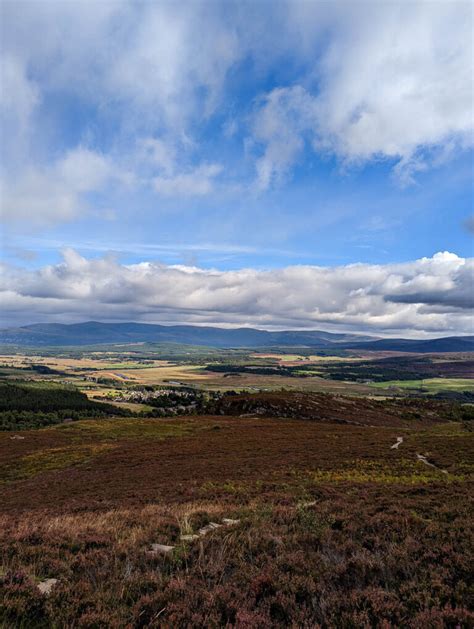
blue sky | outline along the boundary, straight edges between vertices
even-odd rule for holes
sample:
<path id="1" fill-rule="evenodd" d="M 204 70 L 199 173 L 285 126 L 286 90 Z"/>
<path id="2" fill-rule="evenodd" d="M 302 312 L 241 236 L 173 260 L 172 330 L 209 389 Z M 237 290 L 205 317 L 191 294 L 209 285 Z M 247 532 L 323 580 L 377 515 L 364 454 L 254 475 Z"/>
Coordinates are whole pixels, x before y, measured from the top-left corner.
<path id="1" fill-rule="evenodd" d="M 434 335 L 470 332 L 471 320 L 459 292 L 472 290 L 473 146 L 472 5 L 465 2 L 275 2 L 111 2 L 79 0 L 72 2 L 2 2 L 2 155 L 1 188 L 4 323 L 97 318 L 154 321 L 362 330 L 384 335 Z M 274 307 L 286 269 L 291 277 L 292 306 L 283 312 Z M 344 283 L 354 264 L 385 278 L 377 288 L 361 274 Z M 168 291 L 167 273 L 187 288 L 187 299 Z M 331 295 L 330 283 L 318 284 L 321 273 L 342 282 L 338 296 Z M 130 290 L 147 264 L 147 289 Z M 262 279 L 267 291 L 257 309 L 249 294 L 259 294 Z M 297 272 L 315 274 L 301 283 Z"/>

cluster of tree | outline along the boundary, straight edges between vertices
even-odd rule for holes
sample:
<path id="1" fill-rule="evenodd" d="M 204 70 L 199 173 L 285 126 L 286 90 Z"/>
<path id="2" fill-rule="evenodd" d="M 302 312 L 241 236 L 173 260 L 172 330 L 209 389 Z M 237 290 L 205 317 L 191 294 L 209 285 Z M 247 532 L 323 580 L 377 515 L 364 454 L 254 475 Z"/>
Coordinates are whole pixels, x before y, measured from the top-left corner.
<path id="1" fill-rule="evenodd" d="M 390 408 L 399 408 L 404 417 L 417 419 L 431 415 L 435 415 L 439 418 L 445 419 L 449 421 L 469 421 L 474 420 L 474 406 L 469 403 L 460 403 L 468 400 L 460 400 L 452 395 L 444 395 L 438 394 L 425 397 L 413 396 L 397 398 L 391 398 L 384 400 L 377 401 L 377 403 Z M 474 396 L 466 398 L 472 401 Z"/>
<path id="2" fill-rule="evenodd" d="M 227 364 L 212 364 L 205 367 L 206 371 L 229 374 L 240 374 L 244 373 L 248 374 L 269 375 L 277 375 L 289 377 L 304 377 L 309 375 L 306 370 L 310 369 L 310 366 L 304 366 L 305 372 L 302 371 L 302 366 L 282 366 L 278 365 L 272 366 L 262 366 Z"/>
<path id="3" fill-rule="evenodd" d="M 112 413 L 94 409 L 89 409 L 78 411 L 66 409 L 56 411 L 47 413 L 43 412 L 19 411 L 4 411 L 0 412 L 0 430 L 20 430 L 38 428 L 61 423 L 68 420 L 72 421 L 89 418 L 108 417 Z M 129 416 L 130 412 L 125 409 L 114 409 L 113 415 Z"/>
<path id="4" fill-rule="evenodd" d="M 345 371 L 335 370 L 336 371 L 326 370 L 320 375 L 327 379 L 341 381 L 364 382 L 388 382 L 393 380 L 395 381 L 422 380 L 432 377 L 426 374 L 399 372 L 394 370 L 381 373 L 374 370 L 358 370 L 354 371 L 352 370 Z"/>
<path id="5" fill-rule="evenodd" d="M 398 356 L 381 359 L 356 362 L 346 362 L 330 365 L 324 365 L 317 367 L 323 372 L 322 376 L 333 380 L 350 381 L 365 381 L 382 382 L 394 380 L 420 380 L 438 377 L 470 377 L 474 368 L 474 361 L 467 360 L 463 361 L 437 362 L 428 357 L 411 356 L 407 357 Z"/>
<path id="6" fill-rule="evenodd" d="M 112 398 L 118 402 L 132 402 L 145 404 L 154 408 L 144 412 L 145 416 L 153 416 L 151 417 L 191 413 L 198 414 L 206 413 L 212 400 L 222 396 L 221 392 L 207 392 L 190 387 L 168 388 L 159 388 L 151 386 L 134 386 L 124 392 L 121 392 Z"/>
<path id="7" fill-rule="evenodd" d="M 12 369 L 16 371 L 31 372 L 42 375 L 67 375 L 63 372 L 51 368 L 46 365 L 38 364 L 32 364 L 27 366 L 22 367 L 17 365 L 2 365 L 2 372 L 6 369 Z"/>
<path id="8" fill-rule="evenodd" d="M 110 411 L 116 408 L 109 405 L 105 405 L 91 400 L 83 393 L 76 388 L 57 387 L 22 384 L 4 383 L 0 383 L 0 411 L 15 411 L 52 412 L 66 409 L 70 409 L 78 411 L 87 410 L 97 410 Z"/>
<path id="9" fill-rule="evenodd" d="M 16 430 L 22 428 L 33 428 L 61 422 L 67 419 L 78 419 L 90 417 L 101 417 L 113 415 L 127 415 L 131 413 L 126 409 L 120 409 L 110 404 L 105 404 L 88 399 L 86 395 L 76 389 L 9 383 L 0 383 L 0 429 L 5 430 Z"/>
<path id="10" fill-rule="evenodd" d="M 204 392 L 191 388 L 182 388 L 174 390 L 163 390 L 162 395 L 156 395 L 157 391 L 154 386 L 145 386 L 140 389 L 149 394 L 144 401 L 152 409 L 139 412 L 133 412 L 126 408 L 108 403 L 91 400 L 78 389 L 34 384 L 0 383 L 0 430 L 16 430 L 38 428 L 63 422 L 67 420 L 74 420 L 112 416 L 164 417 L 172 415 L 195 414 L 205 414 L 212 406 L 214 401 L 223 395 L 219 392 Z"/>
<path id="11" fill-rule="evenodd" d="M 474 418 L 474 393 L 469 391 L 442 391 L 430 396 L 434 399 L 450 401 L 459 402 L 464 405 L 463 408 L 466 412 L 471 413 L 471 418 Z"/>
<path id="12" fill-rule="evenodd" d="M 192 392 L 187 392 L 184 394 L 178 391 L 171 391 L 156 397 L 150 397 L 146 399 L 146 404 L 159 408 L 172 408 L 180 405 L 187 406 L 192 405 L 196 407 L 202 407 L 206 401 L 203 392 L 197 390 Z"/>
<path id="13" fill-rule="evenodd" d="M 358 363 L 342 363 L 335 365 L 326 365 L 320 367 L 322 377 L 333 380 L 363 382 L 367 381 L 378 382 L 385 382 L 395 380 L 420 380 L 434 377 L 428 369 L 422 370 L 413 366 L 407 366 L 402 363 L 398 364 L 393 362 L 389 363 L 382 361 L 370 361 Z"/>
<path id="14" fill-rule="evenodd" d="M 64 372 L 54 369 L 51 368 L 46 365 L 36 364 L 34 364 L 24 369 L 33 371 L 38 374 L 45 375 L 65 375 Z"/>

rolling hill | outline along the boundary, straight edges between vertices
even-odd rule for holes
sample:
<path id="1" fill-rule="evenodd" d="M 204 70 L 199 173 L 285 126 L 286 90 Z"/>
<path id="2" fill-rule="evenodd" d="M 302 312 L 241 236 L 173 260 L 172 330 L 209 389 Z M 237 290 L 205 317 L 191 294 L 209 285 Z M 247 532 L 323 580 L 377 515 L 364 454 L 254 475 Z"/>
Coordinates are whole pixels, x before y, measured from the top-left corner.
<path id="1" fill-rule="evenodd" d="M 426 340 L 387 339 L 351 334 L 338 334 L 321 331 L 279 331 L 273 332 L 250 328 L 227 329 L 215 327 L 205 327 L 186 325 L 170 326 L 136 323 L 105 323 L 92 321 L 75 324 L 61 324 L 53 323 L 37 324 L 0 330 L 0 344 L 37 347 L 58 346 L 79 346 L 144 342 L 155 343 L 173 343 L 219 347 L 250 347 L 303 346 L 318 349 L 355 349 L 421 352 L 474 351 L 474 336 L 450 337 Z"/>

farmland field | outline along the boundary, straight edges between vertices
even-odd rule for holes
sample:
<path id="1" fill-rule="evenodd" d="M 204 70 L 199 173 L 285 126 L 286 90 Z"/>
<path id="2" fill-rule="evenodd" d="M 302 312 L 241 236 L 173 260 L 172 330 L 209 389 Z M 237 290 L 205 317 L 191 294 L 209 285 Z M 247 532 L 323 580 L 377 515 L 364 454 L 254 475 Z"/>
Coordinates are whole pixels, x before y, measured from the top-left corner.
<path id="1" fill-rule="evenodd" d="M 184 346 L 173 347 L 173 357 L 156 353 L 154 346 L 141 346 L 121 347 L 79 351 L 51 350 L 26 354 L 21 352 L 0 356 L 0 377 L 25 378 L 32 380 L 69 382 L 88 390 L 99 389 L 110 386 L 147 385 L 188 385 L 210 390 L 236 390 L 281 389 L 338 392 L 364 395 L 377 394 L 378 389 L 397 388 L 401 390 L 422 389 L 428 394 L 446 391 L 473 392 L 474 363 L 472 354 L 436 355 L 431 357 L 381 352 L 363 353 L 356 355 L 352 352 L 341 352 L 337 355 L 317 355 L 308 353 L 248 352 L 241 350 L 214 350 Z M 403 380 L 392 376 L 403 375 Z"/>
<path id="2" fill-rule="evenodd" d="M 418 380 L 388 381 L 381 383 L 377 383 L 372 386 L 379 388 L 419 389 L 431 393 L 437 393 L 441 391 L 461 391 L 474 392 L 474 379 L 452 378 L 431 378 L 433 379 Z"/>

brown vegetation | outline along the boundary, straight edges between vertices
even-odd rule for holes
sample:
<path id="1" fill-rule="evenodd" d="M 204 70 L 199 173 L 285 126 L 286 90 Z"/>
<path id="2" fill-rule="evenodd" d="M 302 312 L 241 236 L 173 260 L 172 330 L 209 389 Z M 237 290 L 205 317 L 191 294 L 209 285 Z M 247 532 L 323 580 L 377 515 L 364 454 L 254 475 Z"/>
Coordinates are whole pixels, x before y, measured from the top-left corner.
<path id="1" fill-rule="evenodd" d="M 226 396 L 218 400 L 215 406 L 215 412 L 224 415 L 257 415 L 271 417 L 297 418 L 367 426 L 397 426 L 410 428 L 420 424 L 428 424 L 454 418 L 456 405 L 442 402 L 416 399 L 399 399 L 377 400 L 360 397 L 356 398 L 336 396 L 330 394 L 293 392 L 271 392 Z"/>
<path id="2" fill-rule="evenodd" d="M 474 621 L 469 585 L 472 550 L 471 505 L 469 501 L 473 470 L 472 441 L 474 434 L 457 423 L 411 420 L 410 428 L 400 426 L 395 415 L 386 414 L 378 427 L 289 419 L 213 416 L 167 420 L 103 419 L 22 432 L 23 440 L 11 440 L 11 434 L 0 434 L 0 456 L 4 464 L 0 524 L 0 585 L 3 604 L 0 621 L 6 627 L 220 627 L 469 627 Z M 192 534 L 211 521 L 218 522 L 230 517 L 241 521 L 186 543 L 179 536 Z M 175 546 L 171 553 L 153 556 L 146 552 L 152 543 Z M 47 579 L 59 579 L 49 595 L 41 594 L 36 584 Z M 405 439 L 397 451 L 389 448 L 401 434 Z M 419 452 L 437 467 L 429 467 L 416 459 Z M 346 417 L 351 399 L 339 409 Z M 368 403 L 363 412 L 375 411 Z M 338 401 L 329 398 L 328 409 Z"/>

